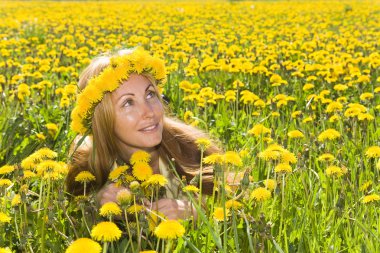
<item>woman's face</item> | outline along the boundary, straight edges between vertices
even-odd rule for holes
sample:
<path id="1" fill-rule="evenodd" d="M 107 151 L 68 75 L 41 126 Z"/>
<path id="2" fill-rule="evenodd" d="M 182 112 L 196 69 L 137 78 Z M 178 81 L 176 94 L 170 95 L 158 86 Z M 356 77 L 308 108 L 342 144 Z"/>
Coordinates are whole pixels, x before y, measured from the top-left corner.
<path id="1" fill-rule="evenodd" d="M 131 74 L 128 80 L 122 83 L 119 88 L 112 92 L 111 97 L 114 109 L 115 121 L 114 128 L 116 139 L 122 152 L 127 155 L 129 155 L 138 150 L 144 150 L 148 152 L 153 151 L 157 145 L 161 143 L 163 127 L 163 117 L 164 113 L 163 106 L 160 100 L 153 84 L 144 76 L 135 74 Z"/>

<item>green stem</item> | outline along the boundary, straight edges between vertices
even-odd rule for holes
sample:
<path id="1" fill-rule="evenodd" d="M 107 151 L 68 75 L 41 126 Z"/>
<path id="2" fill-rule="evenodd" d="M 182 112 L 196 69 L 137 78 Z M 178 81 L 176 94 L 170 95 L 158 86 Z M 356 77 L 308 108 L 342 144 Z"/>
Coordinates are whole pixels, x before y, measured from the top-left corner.
<path id="1" fill-rule="evenodd" d="M 40 216 L 40 212 L 43 199 L 43 192 L 44 180 L 41 180 L 40 189 L 39 197 L 38 208 L 38 219 Z"/>
<path id="2" fill-rule="evenodd" d="M 165 253 L 173 252 L 171 251 L 173 240 L 170 239 L 166 245 L 165 249 Z"/>
<path id="3" fill-rule="evenodd" d="M 82 206 L 81 205 L 81 209 L 83 221 L 87 230 L 90 235 L 91 233 L 91 232 L 87 223 L 87 220 L 85 214 L 84 207 Z"/>
<path id="4" fill-rule="evenodd" d="M 130 244 L 131 244 L 132 250 L 132 252 L 135 252 L 134 247 L 132 240 L 132 238 L 129 225 L 127 213 L 126 209 L 124 209 L 124 215 L 125 217 L 127 230 Z"/>
<path id="5" fill-rule="evenodd" d="M 45 230 L 46 224 L 45 219 L 49 203 L 50 193 L 50 189 L 51 185 L 50 182 L 50 178 L 48 178 L 47 183 L 47 192 L 43 210 L 43 214 L 41 222 L 41 253 L 44 253 L 45 251 L 45 239 L 46 241 L 45 234 Z M 43 180 L 42 179 L 41 184 L 43 184 Z"/>
<path id="6" fill-rule="evenodd" d="M 202 147 L 201 150 L 200 170 L 199 174 L 200 172 L 199 185 L 200 193 L 198 197 L 199 197 L 198 201 L 200 208 L 202 205 L 202 195 L 203 179 L 203 161 L 202 163 L 203 159 L 203 154 L 204 152 Z M 198 228 L 200 225 L 200 219 L 198 219 Z"/>
<path id="7" fill-rule="evenodd" d="M 141 243 L 140 230 L 140 226 L 137 212 L 135 210 L 135 214 L 137 229 L 137 238 L 138 242 L 137 249 L 139 251 L 141 247 Z M 136 204 L 136 197 L 134 194 L 133 199 L 134 207 Z"/>
<path id="8" fill-rule="evenodd" d="M 108 247 L 108 242 L 104 242 L 103 245 L 103 253 L 107 253 Z"/>
<path id="9" fill-rule="evenodd" d="M 284 183 L 285 185 L 284 175 L 282 175 L 281 193 L 281 213 L 280 218 L 279 235 L 279 241 L 281 238 L 282 234 L 283 218 L 284 215 L 283 215 L 285 207 L 285 200 Z"/>

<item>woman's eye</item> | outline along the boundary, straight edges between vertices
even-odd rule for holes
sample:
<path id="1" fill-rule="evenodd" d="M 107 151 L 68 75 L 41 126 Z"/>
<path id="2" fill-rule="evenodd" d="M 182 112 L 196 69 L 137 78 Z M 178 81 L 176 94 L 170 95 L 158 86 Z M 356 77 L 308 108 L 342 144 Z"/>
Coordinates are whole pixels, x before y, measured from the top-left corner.
<path id="1" fill-rule="evenodd" d="M 147 96 L 147 98 L 151 98 L 155 97 L 156 93 L 153 91 L 148 91 Z"/>
<path id="2" fill-rule="evenodd" d="M 132 105 L 133 105 L 133 101 L 129 99 L 130 100 L 126 100 L 123 105 L 124 107 L 128 107 Z"/>

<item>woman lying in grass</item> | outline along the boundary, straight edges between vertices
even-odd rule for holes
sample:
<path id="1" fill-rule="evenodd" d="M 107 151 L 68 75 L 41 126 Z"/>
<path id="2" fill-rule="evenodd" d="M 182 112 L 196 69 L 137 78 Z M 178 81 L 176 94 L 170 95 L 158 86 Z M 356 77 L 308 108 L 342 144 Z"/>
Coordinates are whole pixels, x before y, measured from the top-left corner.
<path id="1" fill-rule="evenodd" d="M 166 75 L 163 61 L 151 56 L 146 52 L 140 49 L 120 50 L 112 55 L 101 56 L 93 60 L 83 72 L 79 81 L 81 92 L 78 96 L 77 104 L 72 113 L 72 128 L 78 135 L 71 150 L 70 171 L 66 180 L 67 191 L 77 196 L 84 193 L 84 185 L 75 179 L 80 172 L 88 171 L 95 175 L 96 180 L 86 186 L 90 190 L 96 192 L 100 205 L 110 202 L 116 202 L 117 195 L 121 190 L 130 189 L 129 183 L 133 181 L 145 184 L 151 175 L 156 174 L 162 175 L 164 179 L 165 190 L 153 202 L 145 204 L 157 209 L 169 219 L 180 219 L 189 218 L 193 212 L 192 206 L 187 199 L 183 197 L 181 179 L 185 185 L 201 173 L 202 184 L 197 180 L 196 186 L 200 187 L 203 193 L 211 193 L 213 186 L 213 172 L 210 167 L 200 170 L 201 157 L 219 152 L 218 147 L 210 142 L 203 146 L 203 155 L 196 141 L 202 138 L 208 139 L 206 134 L 197 129 L 165 115 L 165 107 L 158 88 L 165 82 Z M 110 178 L 119 182 L 112 184 Z M 126 171 L 128 176 L 120 177 Z"/>

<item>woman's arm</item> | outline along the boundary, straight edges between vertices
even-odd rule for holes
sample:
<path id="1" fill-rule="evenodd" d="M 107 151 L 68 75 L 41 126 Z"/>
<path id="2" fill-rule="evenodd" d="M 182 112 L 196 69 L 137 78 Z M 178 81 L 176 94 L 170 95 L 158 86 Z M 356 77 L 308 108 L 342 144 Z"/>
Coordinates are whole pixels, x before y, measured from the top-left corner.
<path id="1" fill-rule="evenodd" d="M 146 201 L 144 204 L 148 209 L 158 211 L 162 213 L 169 219 L 185 219 L 189 218 L 193 216 L 195 221 L 197 218 L 197 214 L 196 210 L 193 205 L 188 200 L 182 200 L 165 198 L 157 201 L 153 202 Z M 100 206 L 101 206 L 108 202 L 117 202 L 116 198 L 117 194 L 120 190 L 129 189 L 125 187 L 119 187 L 114 183 L 110 183 L 112 184 L 107 184 L 97 193 L 96 197 Z"/>

